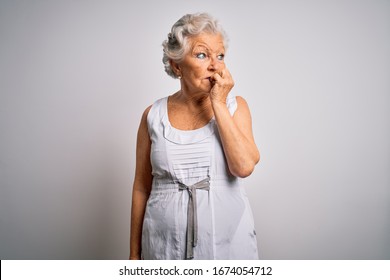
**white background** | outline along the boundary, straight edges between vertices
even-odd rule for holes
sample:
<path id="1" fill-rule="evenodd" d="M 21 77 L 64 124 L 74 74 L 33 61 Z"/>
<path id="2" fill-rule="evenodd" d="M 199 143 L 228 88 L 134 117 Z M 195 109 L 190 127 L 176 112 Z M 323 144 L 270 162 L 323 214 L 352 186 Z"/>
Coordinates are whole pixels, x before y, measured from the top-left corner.
<path id="1" fill-rule="evenodd" d="M 22 1 L 0 0 L 0 259 L 126 259 L 128 255 L 130 203 L 135 162 L 135 143 L 137 128 L 143 110 L 155 100 L 178 90 L 178 82 L 167 76 L 163 70 L 161 44 L 174 22 L 186 13 L 206 11 L 218 18 L 231 38 L 226 60 L 236 82 L 234 93 L 247 99 L 252 112 L 255 137 L 261 152 L 261 162 L 245 183 L 254 215 L 261 258 L 268 259 L 390 259 L 390 2 L 385 0 L 280 1 L 156 1 Z"/>

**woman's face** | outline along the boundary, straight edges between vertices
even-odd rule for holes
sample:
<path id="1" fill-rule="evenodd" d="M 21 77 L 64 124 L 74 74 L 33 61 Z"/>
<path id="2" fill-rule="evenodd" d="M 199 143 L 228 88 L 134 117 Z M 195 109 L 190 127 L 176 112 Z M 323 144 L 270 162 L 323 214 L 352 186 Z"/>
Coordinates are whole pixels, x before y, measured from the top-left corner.
<path id="1" fill-rule="evenodd" d="M 182 89 L 192 92 L 202 92 L 206 93 L 210 92 L 212 85 L 210 78 L 215 72 L 220 73 L 225 67 L 224 58 L 225 50 L 222 36 L 220 34 L 202 33 L 202 34 L 189 38 L 189 49 L 183 60 L 177 64 L 177 69 L 181 77 Z"/>

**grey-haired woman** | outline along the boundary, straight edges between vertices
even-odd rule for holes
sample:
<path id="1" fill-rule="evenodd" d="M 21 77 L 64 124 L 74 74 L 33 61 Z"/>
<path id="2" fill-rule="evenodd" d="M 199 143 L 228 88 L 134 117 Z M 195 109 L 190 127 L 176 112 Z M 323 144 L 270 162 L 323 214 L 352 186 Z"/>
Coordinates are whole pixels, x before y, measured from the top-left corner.
<path id="1" fill-rule="evenodd" d="M 179 79 L 180 88 L 176 93 L 158 100 L 151 106 L 146 109 L 142 117 L 137 137 L 136 170 L 133 188 L 130 245 L 130 259 L 258 259 L 256 235 L 253 219 L 247 196 L 239 178 L 250 176 L 260 158 L 253 136 L 250 111 L 246 102 L 242 97 L 235 97 L 230 93 L 234 83 L 231 75 L 224 62 L 226 47 L 226 36 L 219 23 L 208 14 L 187 14 L 173 25 L 171 32 L 163 43 L 165 71 L 172 77 Z"/>

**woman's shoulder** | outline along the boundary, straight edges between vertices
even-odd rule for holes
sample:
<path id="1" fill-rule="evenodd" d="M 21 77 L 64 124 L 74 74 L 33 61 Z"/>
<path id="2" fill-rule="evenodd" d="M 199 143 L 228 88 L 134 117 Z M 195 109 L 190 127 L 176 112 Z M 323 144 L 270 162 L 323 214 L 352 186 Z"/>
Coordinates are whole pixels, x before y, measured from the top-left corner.
<path id="1" fill-rule="evenodd" d="M 239 100 L 241 98 L 240 96 L 236 96 L 232 94 L 229 94 L 227 97 L 226 102 L 228 109 L 231 115 L 233 116 L 237 109 Z"/>
<path id="2" fill-rule="evenodd" d="M 240 96 L 235 96 L 231 95 L 233 96 L 228 96 L 227 102 L 228 108 L 231 113 L 231 115 L 233 115 L 237 112 L 243 113 L 241 112 L 243 112 L 247 114 L 249 111 L 249 107 L 247 102 L 244 97 Z"/>
<path id="3" fill-rule="evenodd" d="M 143 117 L 148 115 L 149 113 L 152 109 L 157 107 L 161 105 L 161 103 L 168 97 L 164 97 L 164 98 L 157 99 L 157 100 L 152 103 L 152 104 L 147 107 L 146 108 L 143 112 Z"/>
<path id="4" fill-rule="evenodd" d="M 161 98 L 160 98 L 155 101 L 144 110 L 142 118 L 145 121 L 149 124 L 151 124 L 154 120 L 161 119 L 164 114 L 166 101 L 168 97 L 169 96 Z"/>
<path id="5" fill-rule="evenodd" d="M 239 107 L 240 106 L 248 107 L 248 104 L 244 97 L 240 96 L 236 96 L 236 101 Z"/>
<path id="6" fill-rule="evenodd" d="M 152 105 L 149 105 L 143 112 L 141 119 L 140 126 L 147 126 L 148 118 L 149 113 L 152 107 Z"/>
<path id="7" fill-rule="evenodd" d="M 240 104 L 245 103 L 245 104 L 247 103 L 244 97 L 237 95 L 229 94 L 227 98 L 228 102 L 230 101 L 231 102 L 235 102 Z"/>
<path id="8" fill-rule="evenodd" d="M 155 101 L 149 106 L 145 109 L 151 111 L 152 110 L 161 109 L 161 107 L 164 107 L 167 101 L 168 97 L 167 95 L 166 97 L 164 97 L 160 98 Z"/>
<path id="9" fill-rule="evenodd" d="M 147 117 L 153 105 L 154 104 L 150 105 L 149 105 L 144 111 L 142 115 L 142 119 L 147 119 Z"/>
<path id="10" fill-rule="evenodd" d="M 237 106 L 235 116 L 234 114 L 234 119 L 237 121 L 251 121 L 251 114 L 249 106 L 246 100 L 241 96 L 237 96 L 236 98 L 236 102 Z"/>

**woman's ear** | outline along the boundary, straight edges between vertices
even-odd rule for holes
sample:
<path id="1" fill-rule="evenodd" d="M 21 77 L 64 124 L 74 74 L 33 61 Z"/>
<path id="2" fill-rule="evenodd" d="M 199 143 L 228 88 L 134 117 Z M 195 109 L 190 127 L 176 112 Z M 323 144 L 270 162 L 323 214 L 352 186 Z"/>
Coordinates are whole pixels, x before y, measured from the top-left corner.
<path id="1" fill-rule="evenodd" d="M 175 62 L 172 60 L 169 61 L 169 62 L 173 71 L 176 75 L 176 76 L 181 77 L 181 70 L 179 64 Z"/>

